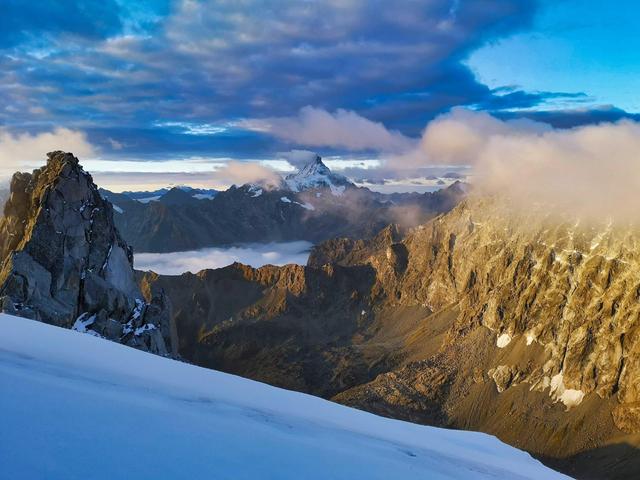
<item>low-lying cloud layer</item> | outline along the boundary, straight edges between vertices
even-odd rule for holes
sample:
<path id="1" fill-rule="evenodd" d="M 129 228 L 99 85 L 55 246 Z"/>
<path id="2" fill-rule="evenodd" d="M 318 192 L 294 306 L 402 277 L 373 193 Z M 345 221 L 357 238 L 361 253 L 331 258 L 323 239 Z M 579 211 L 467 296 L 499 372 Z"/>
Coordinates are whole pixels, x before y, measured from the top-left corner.
<path id="1" fill-rule="evenodd" d="M 224 248 L 210 248 L 194 251 L 156 254 L 158 253 L 141 253 L 135 255 L 135 268 L 144 271 L 153 271 L 160 274 L 176 275 L 188 272 L 196 273 L 204 269 L 220 268 L 238 262 L 257 267 L 269 264 L 281 266 L 289 263 L 304 265 L 306 264 L 312 244 L 304 241 L 295 241 L 293 242 L 258 244 L 247 245 Z"/>

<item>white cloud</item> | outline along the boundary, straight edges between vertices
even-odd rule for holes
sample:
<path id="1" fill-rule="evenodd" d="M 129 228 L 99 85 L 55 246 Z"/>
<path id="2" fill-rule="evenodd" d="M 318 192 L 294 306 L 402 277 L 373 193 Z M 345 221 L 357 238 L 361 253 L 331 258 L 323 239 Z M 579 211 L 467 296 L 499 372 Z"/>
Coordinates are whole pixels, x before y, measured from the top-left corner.
<path id="1" fill-rule="evenodd" d="M 52 131 L 35 134 L 24 133 L 20 134 L 13 134 L 5 129 L 0 129 L 0 177 L 7 177 L 19 170 L 30 170 L 42 166 L 46 160 L 46 153 L 57 150 L 72 152 L 79 158 L 95 155 L 95 149 L 88 141 L 83 132 L 62 128 L 58 128 Z"/>
<path id="2" fill-rule="evenodd" d="M 389 130 L 381 123 L 372 121 L 352 111 L 339 109 L 332 113 L 322 109 L 306 106 L 301 109 L 296 117 L 277 117 L 261 119 L 253 119 L 242 121 L 237 125 L 251 130 L 265 132 L 284 140 L 299 145 L 311 147 L 324 147 L 343 148 L 354 151 L 369 150 L 376 150 L 384 152 L 403 152 L 412 148 L 415 144 L 414 140 L 396 131 Z"/>
<path id="3" fill-rule="evenodd" d="M 86 169 L 92 173 L 97 184 L 102 187 L 116 192 L 128 190 L 153 190 L 169 186 L 184 185 L 201 188 L 211 188 L 223 190 L 234 184 L 239 185 L 247 183 L 260 183 L 266 187 L 276 185 L 281 181 L 281 176 L 272 168 L 260 161 L 236 161 L 228 159 L 218 158 L 207 159 L 203 158 L 193 158 L 189 159 L 162 161 L 147 161 L 127 160 L 123 161 L 109 160 L 90 160 L 85 162 L 81 161 Z"/>
<path id="4" fill-rule="evenodd" d="M 507 193 L 529 206 L 533 202 L 547 202 L 556 210 L 601 217 L 618 216 L 635 220 L 640 206 L 640 124 L 629 120 L 565 129 L 553 129 L 547 125 L 530 121 L 503 121 L 486 114 L 457 109 L 432 121 L 425 130 L 419 148 L 410 154 L 394 158 L 389 164 L 396 167 L 437 164 L 469 164 L 473 166 L 475 179 L 479 187 L 490 192 Z"/>
<path id="5" fill-rule="evenodd" d="M 230 247 L 226 248 L 210 248 L 194 251 L 159 254 L 155 253 L 139 253 L 135 255 L 135 268 L 144 271 L 151 270 L 159 274 L 174 275 L 190 272 L 195 273 L 207 268 L 211 269 L 224 267 L 237 261 L 257 268 L 266 264 L 283 265 L 291 263 L 304 265 L 307 261 L 312 244 L 304 241 L 296 241 L 295 242 L 256 244 Z"/>
<path id="6" fill-rule="evenodd" d="M 272 169 L 255 162 L 249 162 L 229 161 L 222 167 L 216 170 L 213 174 L 218 182 L 225 184 L 232 184 L 241 185 L 247 183 L 260 183 L 266 186 L 278 186 L 281 180 L 281 176 Z"/>

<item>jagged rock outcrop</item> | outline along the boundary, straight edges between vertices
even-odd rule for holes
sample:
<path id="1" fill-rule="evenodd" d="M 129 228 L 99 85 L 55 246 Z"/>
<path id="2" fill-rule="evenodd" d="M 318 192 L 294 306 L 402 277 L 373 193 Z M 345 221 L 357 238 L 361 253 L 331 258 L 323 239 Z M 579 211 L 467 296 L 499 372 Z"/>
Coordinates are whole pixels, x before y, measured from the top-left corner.
<path id="1" fill-rule="evenodd" d="M 0 307 L 3 311 L 63 327 L 87 331 L 129 345 L 163 355 L 172 354 L 170 315 L 165 308 L 167 300 L 159 297 L 146 304 L 134 278 L 132 250 L 122 239 L 114 225 L 112 205 L 101 197 L 90 175 L 84 171 L 73 154 L 56 151 L 48 154 L 47 165 L 31 173 L 16 173 L 11 181 L 11 193 L 0 222 Z"/>
<path id="2" fill-rule="evenodd" d="M 225 268 L 172 277 L 162 276 L 149 272 L 139 274 L 141 287 L 147 298 L 155 287 L 163 289 L 174 304 L 174 317 L 179 340 L 181 357 L 198 365 L 217 369 L 272 383 L 291 389 L 308 392 L 329 397 L 357 383 L 365 382 L 385 370 L 386 359 L 377 352 L 353 347 L 353 336 L 368 329 L 372 318 L 368 313 L 370 289 L 375 276 L 369 267 L 344 267 L 329 265 L 317 269 L 294 265 L 253 268 L 236 263 Z"/>
<path id="3" fill-rule="evenodd" d="M 604 398 L 614 397 L 623 405 L 636 403 L 640 398 L 640 344 L 637 340 L 640 327 L 640 260 L 635 247 L 640 237 L 635 227 L 579 222 L 575 219 L 555 217 L 541 209 L 515 210 L 499 199 L 477 199 L 464 202 L 449 213 L 418 229 L 402 242 L 408 253 L 407 269 L 393 282 L 389 282 L 384 268 L 375 268 L 388 295 L 400 304 L 425 304 L 435 312 L 455 302 L 460 312 L 450 332 L 453 340 L 478 324 L 494 333 L 497 348 L 506 348 L 519 337 L 524 339 L 527 347 L 537 343 L 546 353 L 544 361 L 521 379 L 539 392 L 550 389 L 553 396 L 569 407 L 579 404 L 585 395 L 594 394 Z M 372 264 L 383 265 L 388 253 L 368 259 Z"/>

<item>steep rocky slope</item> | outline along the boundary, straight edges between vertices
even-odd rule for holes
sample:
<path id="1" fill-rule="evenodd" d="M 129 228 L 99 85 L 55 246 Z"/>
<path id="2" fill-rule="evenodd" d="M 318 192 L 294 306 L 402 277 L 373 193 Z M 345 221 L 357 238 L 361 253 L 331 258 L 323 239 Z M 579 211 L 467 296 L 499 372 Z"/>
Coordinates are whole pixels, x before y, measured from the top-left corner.
<path id="1" fill-rule="evenodd" d="M 112 205 L 101 197 L 90 175 L 84 171 L 72 154 L 61 152 L 48 153 L 47 165 L 31 173 L 16 173 L 11 181 L 11 193 L 0 222 L 0 309 L 4 312 L 38 320 L 55 325 L 86 331 L 139 348 L 162 354 L 172 353 L 172 327 L 166 296 L 153 296 L 145 303 L 135 279 L 132 264 L 132 251 L 115 229 Z"/>
<path id="2" fill-rule="evenodd" d="M 424 423 L 485 430 L 582 478 L 624 478 L 640 467 L 640 457 L 635 447 L 640 439 L 638 309 L 640 305 L 640 272 L 637 228 L 608 222 L 587 223 L 550 214 L 542 205 L 518 212 L 506 198 L 474 197 L 402 238 L 395 228 L 387 228 L 370 241 L 334 240 L 315 248 L 306 267 L 267 267 L 256 270 L 237 265 L 226 270 L 179 277 L 144 276 L 142 285 L 162 285 L 183 312 L 176 322 L 186 357 L 198 363 L 288 387 L 332 397 L 339 402 L 390 416 Z M 237 289 L 228 288 L 220 278 L 242 279 Z M 179 296 L 187 285 L 193 296 Z M 331 272 L 326 282 L 313 280 Z M 192 314 L 186 312 L 189 304 L 197 305 Z"/>

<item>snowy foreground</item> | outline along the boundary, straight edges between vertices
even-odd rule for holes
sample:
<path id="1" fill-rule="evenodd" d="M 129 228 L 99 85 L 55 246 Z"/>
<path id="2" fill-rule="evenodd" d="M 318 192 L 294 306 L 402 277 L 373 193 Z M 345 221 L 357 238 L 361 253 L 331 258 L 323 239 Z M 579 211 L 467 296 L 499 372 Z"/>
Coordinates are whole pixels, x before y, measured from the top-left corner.
<path id="1" fill-rule="evenodd" d="M 386 419 L 299 393 L 290 392 L 245 379 L 154 356 L 95 337 L 23 319 L 0 315 L 0 410 L 2 430 L 0 438 L 0 478 L 41 479 L 351 479 L 530 478 L 543 479 L 568 478 L 550 470 L 525 453 L 484 434 L 432 428 Z"/>

